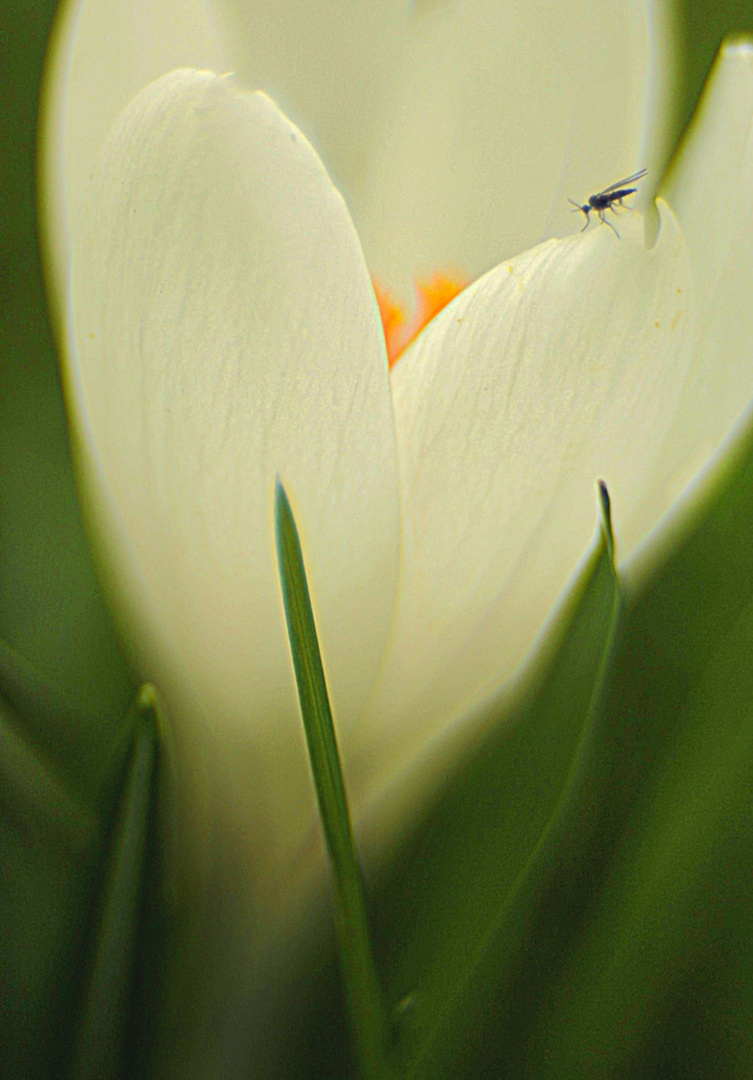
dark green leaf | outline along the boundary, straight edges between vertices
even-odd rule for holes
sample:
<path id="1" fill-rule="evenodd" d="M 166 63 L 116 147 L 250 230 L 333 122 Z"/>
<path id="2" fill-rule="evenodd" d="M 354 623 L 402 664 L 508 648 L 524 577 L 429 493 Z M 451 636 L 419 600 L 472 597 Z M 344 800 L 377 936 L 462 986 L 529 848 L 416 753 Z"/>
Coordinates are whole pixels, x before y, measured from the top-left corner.
<path id="1" fill-rule="evenodd" d="M 153 819 L 157 755 L 157 733 L 154 690 L 146 686 L 139 696 L 131 752 L 113 826 L 100 873 L 95 916 L 92 921 L 92 935 L 89 945 L 90 963 L 78 1026 L 78 1034 L 71 1070 L 71 1080 L 117 1080 L 120 1074 L 128 1027 L 131 993 L 141 912 L 148 839 Z"/>
<path id="2" fill-rule="evenodd" d="M 376 879 L 374 909 L 377 956 L 384 971 L 400 1054 L 405 1066 L 430 1042 L 436 1051 L 426 1075 L 455 1075 L 449 1065 L 453 1047 L 463 1053 L 488 1006 L 494 980 L 477 999 L 465 1000 L 474 974 L 495 938 L 507 936 L 503 975 L 510 984 L 525 963 L 530 937 L 519 924 L 526 890 L 544 893 L 558 866 L 557 841 L 560 820 L 592 744 L 593 703 L 612 645 L 619 595 L 612 559 L 612 538 L 606 489 L 600 489 L 601 526 L 593 549 L 515 704 L 506 699 L 490 706 L 479 728 L 479 744 L 470 758 L 458 763 L 439 797 Z M 334 1075 L 342 1067 L 320 1032 L 331 1027 L 337 1001 L 320 976 L 314 983 L 317 1007 L 310 1015 L 312 1038 L 305 1043 L 311 1075 Z M 307 1066 L 291 1058 L 288 1075 L 296 1075 Z M 577 852 L 586 842 L 574 836 L 571 847 Z"/>
<path id="3" fill-rule="evenodd" d="M 467 1077 L 619 1076 L 623 1077 L 747 1075 L 753 1049 L 747 1017 L 753 997 L 753 920 L 748 896 L 753 873 L 753 454 L 750 435 L 725 459 L 726 472 L 657 572 L 624 609 L 613 652 L 563 799 L 493 930 L 448 1023 L 441 1024 L 417 1075 Z M 475 893 L 492 846 L 479 822 L 476 843 L 478 867 L 460 870 L 469 895 Z M 421 880 L 429 860 L 404 875 L 420 884 L 424 912 L 436 909 Z M 436 889 L 453 891 L 450 850 L 443 874 L 430 879 Z M 422 925 L 421 909 L 393 912 L 389 895 L 384 906 L 398 922 L 405 916 Z M 535 777 L 528 776 L 525 793 L 547 803 Z M 526 740 L 537 766 L 547 764 L 540 744 Z M 420 958 L 410 975 L 420 988 Z M 430 1019 L 435 1000 L 427 995 L 425 1007 Z M 477 791 L 467 787 L 466 799 L 472 805 Z"/>
<path id="4" fill-rule="evenodd" d="M 275 491 L 275 519 L 278 565 L 289 638 L 309 756 L 321 820 L 334 878 L 336 922 L 348 1007 L 361 1075 L 367 1080 L 385 1076 L 388 1045 L 386 1021 L 371 946 L 364 887 L 352 829 L 324 672 L 298 532 L 285 490 L 278 478 Z"/>
<path id="5" fill-rule="evenodd" d="M 402 858 L 382 895 L 391 925 L 410 928 L 410 936 L 390 935 L 390 965 L 399 994 L 411 987 L 418 996 L 418 1075 L 428 1078 L 441 1075 L 474 1076 L 474 1057 L 497 1043 L 503 1018 L 529 1002 L 531 968 L 548 963 L 552 919 L 559 896 L 558 879 L 563 863 L 574 880 L 580 879 L 603 797 L 590 784 L 591 760 L 600 744 L 597 704 L 614 645 L 620 607 L 620 592 L 613 564 L 613 544 L 606 487 L 599 485 L 602 525 L 591 558 L 583 571 L 546 656 L 539 659 L 528 694 L 515 711 L 489 718 L 494 727 L 472 761 L 466 762 Z M 576 808 L 585 787 L 593 803 L 591 815 L 580 821 Z"/>
<path id="6" fill-rule="evenodd" d="M 555 1058 L 568 1076 L 586 1054 L 606 1075 L 707 1077 L 748 1075 L 753 1061 L 753 1041 L 747 1018 L 753 998 L 753 918 L 749 897 L 753 867 L 753 445 L 750 434 L 726 460 L 727 474 L 669 560 L 633 601 L 602 701 L 603 723 L 616 750 L 605 778 L 610 790 L 610 819 L 603 840 L 594 845 L 591 866 L 595 899 L 590 916 L 565 948 L 560 975 L 542 992 L 536 1013 L 530 1017 L 527 1044 L 529 1075 L 547 1075 L 545 1061 Z"/>

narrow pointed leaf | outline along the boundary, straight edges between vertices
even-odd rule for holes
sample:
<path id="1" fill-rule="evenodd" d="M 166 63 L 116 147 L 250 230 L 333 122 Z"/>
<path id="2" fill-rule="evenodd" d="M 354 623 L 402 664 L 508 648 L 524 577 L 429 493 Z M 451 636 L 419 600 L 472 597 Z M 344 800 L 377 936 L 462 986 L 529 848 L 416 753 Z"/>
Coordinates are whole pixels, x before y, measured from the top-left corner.
<path id="1" fill-rule="evenodd" d="M 449 1056 L 449 1047 L 458 1048 L 484 1016 L 483 996 L 470 1002 L 466 1016 L 462 991 L 495 935 L 510 935 L 498 969 L 509 982 L 524 959 L 530 939 L 523 934 L 518 942 L 512 931 L 515 898 L 522 896 L 523 882 L 539 874 L 541 890 L 556 858 L 542 840 L 552 832 L 565 791 L 573 784 L 574 764 L 583 755 L 592 704 L 611 648 L 619 591 L 612 558 L 612 532 L 606 488 L 599 487 L 600 524 L 596 540 L 520 689 L 489 705 L 473 722 L 476 736 L 471 749 L 449 770 L 441 791 L 383 869 L 374 900 L 375 950 L 385 979 L 387 999 L 397 1005 L 393 1018 L 402 1066 L 407 1069 L 446 1024 L 448 1042 L 436 1048 L 437 1075 L 455 1075 L 437 1064 Z M 347 1075 L 347 1067 L 321 1033 L 331 1025 L 336 1002 L 318 956 L 310 1021 L 310 1035 L 299 1040 L 314 1069 L 324 1075 Z M 292 1076 L 305 1065 L 292 1052 L 289 1067 Z"/>
<path id="2" fill-rule="evenodd" d="M 98 909 L 90 942 L 91 963 L 80 1017 L 78 1038 L 71 1069 L 71 1080 L 115 1080 L 119 1077 L 127 1030 L 148 843 L 153 819 L 157 761 L 156 699 L 153 689 L 147 686 L 142 689 L 135 707 L 137 711 L 131 752 L 102 870 Z"/>
<path id="3" fill-rule="evenodd" d="M 518 845 L 507 881 L 509 890 L 495 907 L 489 902 L 485 921 L 473 944 L 465 927 L 467 957 L 458 966 L 444 1001 L 435 998 L 427 1041 L 411 1075 L 427 1079 L 441 1074 L 472 1078 L 490 1067 L 502 1070 L 523 1048 L 522 1040 L 513 1048 L 513 1034 L 536 994 L 537 972 L 556 962 L 550 947 L 564 919 L 567 924 L 571 906 L 587 905 L 588 895 L 570 895 L 588 881 L 587 866 L 608 795 L 593 780 L 599 774 L 600 702 L 620 627 L 621 591 L 614 564 L 614 546 L 609 495 L 605 483 L 598 482 L 600 532 L 581 587 L 580 602 L 545 683 L 521 719 L 532 770 L 525 796 L 538 798 L 542 825 L 526 844 L 519 822 L 528 808 L 502 789 L 504 773 L 516 767 L 516 738 L 504 738 L 496 753 L 498 793 L 508 819 L 501 828 L 515 832 Z M 535 771 L 552 769 L 548 761 L 564 733 L 549 729 L 550 746 L 536 740 L 536 727 L 547 726 L 556 718 L 569 727 L 571 743 L 559 784 L 543 791 Z M 483 861 L 497 859 L 503 853 L 479 831 Z M 483 812 L 474 820 L 475 829 L 482 830 Z M 461 851 L 460 836 L 454 836 L 455 851 Z M 464 909 L 456 895 L 458 911 Z M 475 888 L 472 878 L 465 887 Z"/>
<path id="4" fill-rule="evenodd" d="M 275 521 L 279 571 L 289 638 L 307 744 L 321 820 L 334 877 L 337 930 L 349 1010 L 361 1073 L 364 1078 L 384 1077 L 387 1046 L 386 1027 L 377 975 L 372 954 L 364 887 L 352 829 L 326 683 L 298 532 L 285 490 L 278 478 L 275 491 Z"/>
<path id="5" fill-rule="evenodd" d="M 751 951 L 753 932 L 749 894 L 753 862 L 753 815 L 749 804 L 753 763 L 753 614 L 753 427 L 749 425 L 689 532 L 631 603 L 603 701 L 604 749 L 612 748 L 612 768 L 603 778 L 610 788 L 610 817 L 599 863 L 589 869 L 599 897 L 590 925 L 549 989 L 546 1005 L 532 1021 L 527 1042 L 529 1060 L 540 1064 L 530 1075 L 546 1075 L 544 1061 L 556 1060 L 566 1076 L 582 1059 L 584 1041 L 605 1075 L 682 1076 L 745 1075 L 753 1052 L 748 1021 L 753 994 Z"/>
<path id="6" fill-rule="evenodd" d="M 634 597 L 622 602 L 619 629 L 565 799 L 561 800 L 546 838 L 522 880 L 455 1013 L 455 1024 L 442 1027 L 417 1075 L 547 1077 L 554 1061 L 562 1075 L 581 1075 L 593 1066 L 597 1075 L 711 1075 L 744 1073 L 750 1064 L 751 1044 L 746 1020 L 753 995 L 749 964 L 753 931 L 747 897 L 753 859 L 753 822 L 749 797 L 753 750 L 750 661 L 753 628 L 753 440 L 751 430 L 739 441 L 684 537 L 678 531 L 672 555 Z"/>

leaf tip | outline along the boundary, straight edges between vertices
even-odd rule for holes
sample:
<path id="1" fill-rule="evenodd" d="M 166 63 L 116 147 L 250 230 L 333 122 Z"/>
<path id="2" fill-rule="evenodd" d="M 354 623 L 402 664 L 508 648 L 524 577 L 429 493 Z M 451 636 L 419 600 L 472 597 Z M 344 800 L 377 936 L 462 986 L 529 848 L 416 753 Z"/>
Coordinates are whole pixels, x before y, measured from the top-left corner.
<path id="1" fill-rule="evenodd" d="M 154 683 L 146 682 L 140 686 L 134 703 L 139 725 L 140 732 L 151 739 L 156 740 L 162 725 L 162 708 L 159 693 Z"/>
<path id="2" fill-rule="evenodd" d="M 614 540 L 611 509 L 611 499 L 606 482 L 600 478 L 597 482 L 597 490 L 599 505 L 600 526 L 608 554 L 611 561 L 614 562 Z"/>
<path id="3" fill-rule="evenodd" d="M 274 512 L 276 529 L 279 531 L 282 522 L 293 517 L 289 499 L 284 485 L 278 472 L 275 477 L 274 492 Z"/>

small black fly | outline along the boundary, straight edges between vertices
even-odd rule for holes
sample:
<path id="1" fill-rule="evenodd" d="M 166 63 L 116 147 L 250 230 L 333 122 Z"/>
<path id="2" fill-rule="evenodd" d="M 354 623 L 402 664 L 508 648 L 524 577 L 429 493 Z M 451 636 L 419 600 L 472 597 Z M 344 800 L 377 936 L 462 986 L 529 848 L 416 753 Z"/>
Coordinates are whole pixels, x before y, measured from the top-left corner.
<path id="1" fill-rule="evenodd" d="M 583 213 L 586 219 L 585 225 L 581 231 L 585 231 L 590 223 L 590 212 L 596 212 L 601 223 L 608 225 L 619 239 L 619 234 L 614 226 L 604 216 L 606 210 L 610 209 L 616 214 L 615 206 L 623 206 L 623 199 L 635 192 L 638 188 L 626 186 L 641 180 L 646 174 L 648 169 L 644 168 L 637 172 L 609 186 L 603 190 L 591 196 L 586 204 L 580 205 L 572 199 L 568 199 L 576 210 Z"/>

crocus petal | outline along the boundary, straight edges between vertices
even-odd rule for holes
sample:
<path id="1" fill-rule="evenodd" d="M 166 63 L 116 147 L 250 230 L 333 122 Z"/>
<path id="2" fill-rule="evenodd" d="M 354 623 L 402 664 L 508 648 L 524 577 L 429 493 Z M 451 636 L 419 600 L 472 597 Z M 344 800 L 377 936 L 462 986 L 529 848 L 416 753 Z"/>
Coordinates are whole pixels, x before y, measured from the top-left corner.
<path id="1" fill-rule="evenodd" d="M 621 240 L 601 225 L 585 235 L 547 243 L 495 269 L 460 295 L 425 331 L 392 372 L 404 522 L 404 558 L 398 617 L 392 651 L 372 709 L 392 722 L 393 754 L 414 748 L 511 674 L 525 656 L 547 615 L 586 550 L 594 529 L 594 483 L 602 477 L 612 494 L 620 553 L 630 552 L 666 507 L 652 477 L 692 354 L 689 269 L 683 240 L 671 211 L 663 207 L 659 240 L 651 251 L 644 246 L 641 215 L 623 214 L 620 223 Z"/>
<path id="2" fill-rule="evenodd" d="M 713 464 L 715 454 L 753 398 L 753 306 L 749 300 L 753 292 L 753 47 L 748 42 L 724 46 L 715 64 L 695 118 L 670 175 L 666 196 L 676 213 L 686 237 L 692 268 L 699 339 L 693 369 L 678 407 L 663 466 L 671 491 L 676 498 L 705 462 Z"/>
<path id="3" fill-rule="evenodd" d="M 579 0 L 565 9 L 553 0 L 477 0 L 473 3 L 383 1 L 378 4 L 354 4 L 347 0 L 292 0 L 283 4 L 242 0 L 120 0 L 74 0 L 61 24 L 52 72 L 47 143 L 56 142 L 46 187 L 53 209 L 68 198 L 75 217 L 80 176 L 86 174 L 113 117 L 142 86 L 171 67 L 191 64 L 236 71 L 246 85 L 267 91 L 314 142 L 351 208 L 373 274 L 408 296 L 414 279 L 441 267 L 473 275 L 546 236 L 571 230 L 566 195 L 580 198 L 645 164 L 660 176 L 663 148 L 660 118 L 670 115 L 673 60 L 667 47 L 671 34 L 665 0 L 628 0 L 617 7 L 606 0 Z M 57 209 L 50 231 L 60 243 L 62 214 Z"/>
<path id="4" fill-rule="evenodd" d="M 382 0 L 378 3 L 354 3 L 350 0 L 287 0 L 283 3 L 265 0 L 212 0 L 213 9 L 223 26 L 234 69 L 247 85 L 265 90 L 304 131 L 320 151 L 330 173 L 347 200 L 359 227 L 360 195 L 370 163 L 373 132 L 387 101 L 396 65 L 407 46 L 413 18 L 407 0 Z"/>
<path id="5" fill-rule="evenodd" d="M 644 131 L 667 104 L 656 100 L 659 84 L 649 79 L 651 60 L 664 56 L 662 23 L 649 17 L 650 4 L 635 0 L 616 5 L 608 0 L 582 0 L 564 5 L 547 0 L 477 0 L 473 3 L 436 4 L 414 18 L 391 95 L 380 109 L 382 124 L 373 152 L 372 174 L 363 211 L 355 214 L 371 266 L 386 282 L 399 282 L 408 273 L 427 273 L 437 266 L 459 267 L 474 276 L 538 242 L 545 234 L 573 231 L 566 195 L 584 197 L 641 166 L 655 163 L 645 158 Z M 550 221 L 553 201 L 559 210 Z"/>
<path id="6" fill-rule="evenodd" d="M 115 572 L 126 560 L 140 570 L 139 596 L 130 600 L 135 638 L 156 643 L 148 671 L 186 712 L 203 708 L 207 724 L 230 746 L 241 747 L 250 771 L 244 779 L 259 804 L 268 798 L 275 843 L 298 840 L 311 800 L 276 573 L 272 522 L 274 477 L 279 473 L 297 513 L 336 713 L 344 726 L 359 713 L 382 652 L 392 605 L 397 562 L 397 484 L 389 379 L 378 311 L 361 250 L 344 204 L 306 140 L 264 95 L 241 93 L 225 78 L 181 69 L 148 86 L 116 122 L 89 194 L 90 216 L 74 256 L 72 392 L 90 429 L 82 443 L 97 462 L 118 527 L 110 529 Z"/>
<path id="7" fill-rule="evenodd" d="M 349 0 L 325 0 L 278 3 L 267 0 L 71 0 L 63 4 L 48 65 L 44 136 L 45 194 L 49 224 L 47 239 L 52 268 L 58 281 L 64 283 L 67 258 L 66 235 L 77 219 L 84 178 L 89 175 L 106 134 L 115 117 L 144 86 L 174 67 L 189 66 L 235 71 L 248 87 L 267 91 L 318 147 L 332 176 L 357 212 L 371 156 L 372 134 L 402 50 L 407 46 L 411 16 L 405 0 L 382 0 L 377 4 L 354 4 Z"/>
<path id="8" fill-rule="evenodd" d="M 61 4 L 46 68 L 42 140 L 43 191 L 47 224 L 45 239 L 49 267 L 58 296 L 62 296 L 68 274 L 71 231 L 86 211 L 85 193 L 107 133 L 118 115 L 142 88 L 174 67 L 189 66 L 226 70 L 218 25 L 207 0 L 74 0 Z"/>
<path id="9" fill-rule="evenodd" d="M 661 0 L 630 0 L 618 6 L 603 0 L 580 0 L 565 7 L 550 0 L 476 0 L 472 3 L 385 1 L 369 5 L 340 0 L 270 4 L 261 0 L 213 0 L 237 71 L 249 85 L 267 90 L 314 140 L 349 203 L 373 273 L 408 296 L 412 280 L 441 266 L 475 275 L 552 232 L 570 231 L 565 194 L 589 193 L 643 165 L 663 164 L 660 116 L 668 116 L 673 85 L 668 5 Z M 550 218 L 553 201 L 563 212 Z"/>

